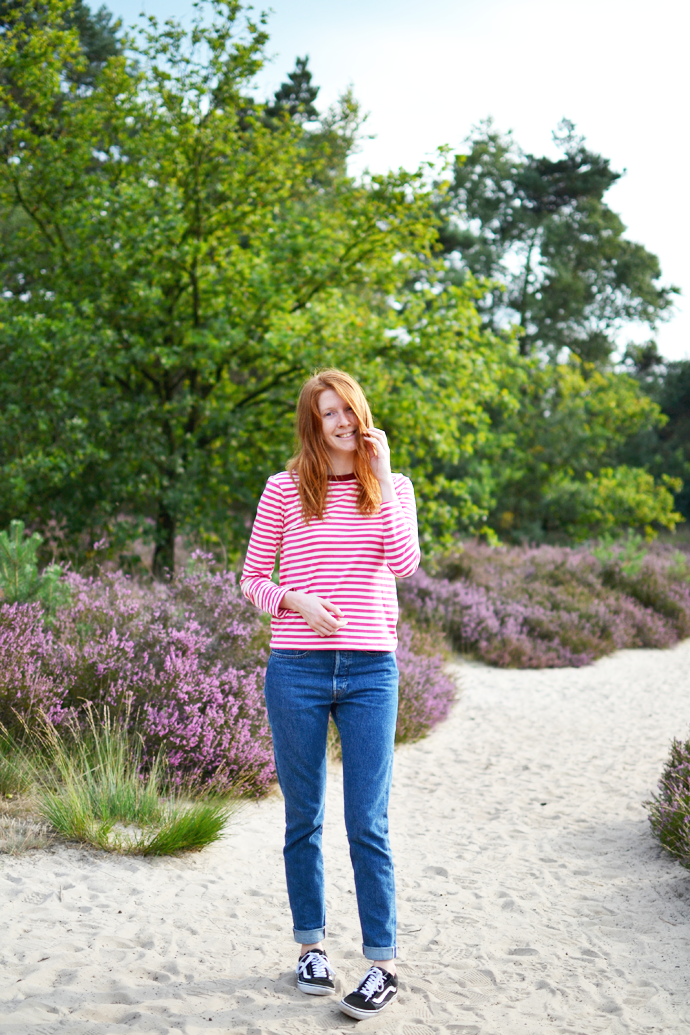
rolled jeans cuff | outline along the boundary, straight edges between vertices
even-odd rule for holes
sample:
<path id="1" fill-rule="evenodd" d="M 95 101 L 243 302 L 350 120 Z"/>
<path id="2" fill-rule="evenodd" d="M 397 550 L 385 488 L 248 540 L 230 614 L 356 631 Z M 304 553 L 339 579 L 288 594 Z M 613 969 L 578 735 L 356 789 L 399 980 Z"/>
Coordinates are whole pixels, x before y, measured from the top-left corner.
<path id="1" fill-rule="evenodd" d="M 297 943 L 308 945 L 317 943 L 325 939 L 325 927 L 320 927 L 322 928 L 303 931 L 294 930 L 294 938 Z"/>
<path id="2" fill-rule="evenodd" d="M 396 946 L 382 947 L 372 947 L 364 945 L 362 947 L 365 958 L 375 961 L 382 961 L 396 958 L 397 954 Z"/>

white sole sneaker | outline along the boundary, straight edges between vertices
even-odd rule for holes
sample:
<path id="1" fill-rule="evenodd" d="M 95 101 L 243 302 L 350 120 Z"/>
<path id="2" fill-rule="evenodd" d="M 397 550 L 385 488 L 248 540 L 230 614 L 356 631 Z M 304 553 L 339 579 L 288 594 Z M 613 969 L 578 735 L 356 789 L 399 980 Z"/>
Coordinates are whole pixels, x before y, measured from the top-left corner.
<path id="1" fill-rule="evenodd" d="M 393 996 L 389 997 L 382 1006 L 375 1010 L 369 1010 L 359 1009 L 348 1004 L 343 1000 L 338 1004 L 341 1011 L 352 1018 L 359 1020 L 366 1020 L 380 1015 L 386 1007 L 397 1000 L 397 993 Z"/>
<path id="2" fill-rule="evenodd" d="M 297 988 L 304 993 L 318 996 L 331 995 L 335 993 L 335 988 L 330 988 L 320 985 L 304 982 L 297 980 Z"/>

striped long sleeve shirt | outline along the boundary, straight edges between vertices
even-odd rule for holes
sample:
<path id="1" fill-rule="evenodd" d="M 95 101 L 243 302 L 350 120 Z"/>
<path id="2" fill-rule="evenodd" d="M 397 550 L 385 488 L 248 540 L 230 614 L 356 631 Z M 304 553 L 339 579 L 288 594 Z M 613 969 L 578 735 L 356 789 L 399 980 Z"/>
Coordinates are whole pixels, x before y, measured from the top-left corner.
<path id="1" fill-rule="evenodd" d="M 391 651 L 396 649 L 398 608 L 395 577 L 408 577 L 415 573 L 420 560 L 414 492 L 411 480 L 400 474 L 393 474 L 395 500 L 382 503 L 379 514 L 361 515 L 356 508 L 358 485 L 354 477 L 330 481 L 323 520 L 303 521 L 297 485 L 288 471 L 270 477 L 258 506 L 241 579 L 241 589 L 250 601 L 272 615 L 272 648 Z M 339 606 L 349 623 L 330 637 L 323 638 L 313 631 L 299 613 L 280 607 L 284 595 L 291 590 L 315 593 Z M 272 579 L 277 555 L 279 559 L 279 584 Z"/>

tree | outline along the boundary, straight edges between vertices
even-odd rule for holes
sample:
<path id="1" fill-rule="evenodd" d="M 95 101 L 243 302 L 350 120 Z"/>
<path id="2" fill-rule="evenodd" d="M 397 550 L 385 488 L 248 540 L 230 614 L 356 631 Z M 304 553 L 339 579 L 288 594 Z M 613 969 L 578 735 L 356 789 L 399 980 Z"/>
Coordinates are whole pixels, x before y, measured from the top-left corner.
<path id="1" fill-rule="evenodd" d="M 614 370 L 601 370 L 572 356 L 567 363 L 541 363 L 536 357 L 523 362 L 517 369 L 519 407 L 495 423 L 503 436 L 503 451 L 494 471 L 494 506 L 488 521 L 503 535 L 515 540 L 539 542 L 549 538 L 586 539 L 615 529 L 636 528 L 650 535 L 651 526 L 673 528 L 680 517 L 673 509 L 673 494 L 679 487 L 676 482 L 669 483 L 659 471 L 659 482 L 641 466 L 620 455 L 633 436 L 651 433 L 665 420 L 657 403 L 642 393 L 634 377 Z"/>
<path id="2" fill-rule="evenodd" d="M 620 461 L 645 468 L 657 477 L 665 475 L 681 479 L 684 485 L 675 492 L 675 504 L 687 522 L 690 518 L 690 360 L 666 361 L 659 353 L 654 341 L 638 346 L 629 346 L 625 361 L 644 392 L 659 408 L 664 417 L 664 422 L 658 426 L 642 429 L 625 443 L 620 451 Z"/>
<path id="3" fill-rule="evenodd" d="M 455 157 L 452 181 L 445 193 L 440 193 L 437 208 L 443 227 L 440 236 L 452 279 L 461 281 L 468 271 L 494 285 L 479 304 L 486 323 L 495 333 L 517 322 L 522 328 L 521 354 L 557 357 L 566 350 L 588 363 L 605 364 L 616 347 L 616 337 L 629 320 L 653 325 L 670 314 L 675 288 L 658 285 L 661 273 L 657 257 L 624 236 L 626 229 L 619 216 L 608 207 L 603 196 L 621 176 L 610 168 L 609 160 L 589 150 L 571 122 L 564 120 L 553 137 L 564 156 L 557 160 L 522 153 L 509 135 L 503 137 L 487 121 L 468 140 L 468 151 Z"/>
<path id="4" fill-rule="evenodd" d="M 319 113 L 314 104 L 319 92 L 319 88 L 312 85 L 312 75 L 308 68 L 308 55 L 303 58 L 296 58 L 295 70 L 287 75 L 289 82 L 284 82 L 275 93 L 273 103 L 266 107 L 266 115 L 272 118 L 277 118 L 284 113 L 293 119 L 297 119 L 301 121 L 310 121 L 319 119 Z"/>
<path id="5" fill-rule="evenodd" d="M 430 253 L 436 224 L 423 174 L 396 173 L 356 182 L 346 175 L 343 157 L 357 117 L 350 97 L 312 132 L 298 118 L 267 119 L 249 93 L 267 38 L 262 24 L 246 18 L 235 0 L 202 5 L 189 32 L 172 20 L 160 27 L 153 18 L 138 48 L 139 65 L 133 68 L 122 53 L 109 57 L 86 92 L 68 72 L 86 66 L 75 31 L 65 27 L 62 3 L 46 0 L 40 21 L 16 23 L 0 39 L 0 56 L 9 76 L 0 98 L 0 211 L 7 227 L 0 250 L 3 295 L 0 316 L 0 453 L 4 488 L 0 524 L 21 513 L 37 524 L 61 520 L 71 536 L 124 538 L 148 530 L 155 542 L 154 568 L 159 577 L 174 566 L 174 539 L 179 530 L 213 531 L 229 547 L 242 542 L 266 474 L 283 464 L 291 448 L 291 417 L 299 383 L 317 365 L 339 363 L 357 372 L 393 421 L 402 457 L 419 468 L 419 485 L 432 501 L 446 484 L 421 453 L 420 442 L 448 455 L 470 451 L 486 400 L 496 394 L 492 372 L 511 345 L 493 341 L 479 327 L 471 288 L 448 285 L 440 300 Z M 437 532 L 458 521 L 441 503 L 428 518 Z M 467 522 L 481 523 L 485 510 L 467 504 Z"/>
<path id="6" fill-rule="evenodd" d="M 0 0 L 0 29 L 11 32 L 20 20 L 26 28 L 33 30 L 58 14 L 65 29 L 74 29 L 78 35 L 80 55 L 83 59 L 79 66 L 65 69 L 67 77 L 83 87 L 92 87 L 98 74 L 108 59 L 122 53 L 123 43 L 121 34 L 122 24 L 120 19 L 113 20 L 113 16 L 104 5 L 94 13 L 83 0 L 69 0 L 60 6 L 59 15 L 56 7 L 46 4 L 27 3 L 22 0 Z"/>

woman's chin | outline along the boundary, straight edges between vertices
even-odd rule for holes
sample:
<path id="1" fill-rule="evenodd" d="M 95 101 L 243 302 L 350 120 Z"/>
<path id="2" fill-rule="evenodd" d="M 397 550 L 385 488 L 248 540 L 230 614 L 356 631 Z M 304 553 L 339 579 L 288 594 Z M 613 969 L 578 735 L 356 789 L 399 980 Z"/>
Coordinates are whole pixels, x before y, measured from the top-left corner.
<path id="1" fill-rule="evenodd" d="M 330 448 L 334 453 L 350 454 L 357 451 L 357 437 L 352 437 L 354 438 L 346 440 L 343 442 L 340 441 L 336 444 L 331 444 Z"/>

